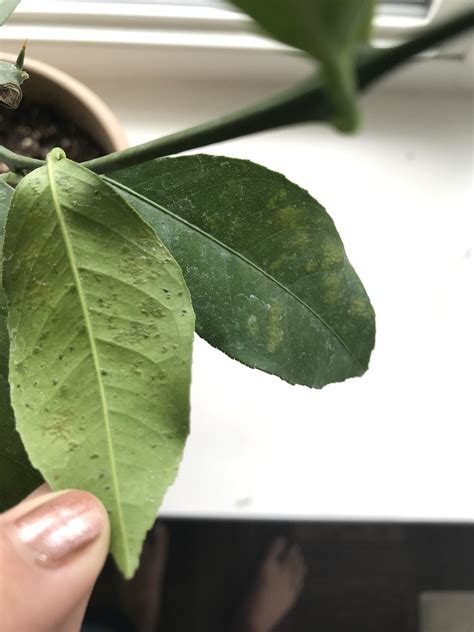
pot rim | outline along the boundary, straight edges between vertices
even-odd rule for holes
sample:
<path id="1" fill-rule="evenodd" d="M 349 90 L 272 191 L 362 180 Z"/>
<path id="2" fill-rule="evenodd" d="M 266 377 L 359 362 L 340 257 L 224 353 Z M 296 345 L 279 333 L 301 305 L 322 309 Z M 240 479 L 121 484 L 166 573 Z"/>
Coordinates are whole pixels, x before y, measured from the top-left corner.
<path id="1" fill-rule="evenodd" d="M 57 84 L 83 104 L 93 115 L 104 131 L 115 151 L 121 150 L 129 147 L 127 137 L 121 123 L 117 117 L 105 102 L 93 91 L 84 84 L 67 73 L 47 63 L 28 57 L 25 62 L 25 67 L 26 71 L 30 70 L 38 76 L 46 78 Z M 16 62 L 16 55 L 8 53 L 0 53 L 0 59 L 3 61 Z"/>

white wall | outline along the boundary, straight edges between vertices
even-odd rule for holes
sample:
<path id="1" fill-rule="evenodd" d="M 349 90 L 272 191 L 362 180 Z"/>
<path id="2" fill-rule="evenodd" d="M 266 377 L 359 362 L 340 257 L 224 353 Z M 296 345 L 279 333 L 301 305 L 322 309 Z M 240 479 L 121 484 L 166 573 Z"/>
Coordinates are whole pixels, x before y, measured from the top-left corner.
<path id="1" fill-rule="evenodd" d="M 473 197 L 472 83 L 459 61 L 417 62 L 364 98 L 364 128 L 356 137 L 344 137 L 324 127 L 307 125 L 229 142 L 205 151 L 248 158 L 281 172 L 313 194 L 328 210 L 338 227 L 351 260 L 366 286 L 377 313 L 377 342 L 368 375 L 317 391 L 290 386 L 276 378 L 242 366 L 197 339 L 196 343 L 192 399 L 192 433 L 178 480 L 167 496 L 164 511 L 175 514 L 452 519 L 474 519 L 472 498 L 474 421 L 472 401 L 473 315 L 472 215 Z M 206 51 L 85 46 L 81 50 L 39 43 L 30 53 L 68 69 L 102 95 L 122 119 L 133 144 L 201 121 L 276 90 L 307 72 L 304 62 L 277 52 Z M 151 66 L 157 83 L 145 76 Z"/>

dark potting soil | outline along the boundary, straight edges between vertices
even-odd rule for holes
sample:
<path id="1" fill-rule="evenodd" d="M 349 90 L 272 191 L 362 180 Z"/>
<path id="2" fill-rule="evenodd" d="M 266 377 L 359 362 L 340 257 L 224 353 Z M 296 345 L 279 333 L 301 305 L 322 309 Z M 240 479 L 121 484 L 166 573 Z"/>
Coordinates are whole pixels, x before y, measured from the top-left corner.
<path id="1" fill-rule="evenodd" d="M 39 159 L 44 159 L 49 151 L 55 147 L 61 147 L 69 159 L 80 162 L 96 158 L 107 152 L 86 132 L 80 128 L 77 124 L 60 113 L 51 104 L 39 104 L 25 97 L 17 110 L 11 110 L 0 106 L 0 144 L 17 153 Z M 0 173 L 8 170 L 6 166 L 0 162 Z"/>

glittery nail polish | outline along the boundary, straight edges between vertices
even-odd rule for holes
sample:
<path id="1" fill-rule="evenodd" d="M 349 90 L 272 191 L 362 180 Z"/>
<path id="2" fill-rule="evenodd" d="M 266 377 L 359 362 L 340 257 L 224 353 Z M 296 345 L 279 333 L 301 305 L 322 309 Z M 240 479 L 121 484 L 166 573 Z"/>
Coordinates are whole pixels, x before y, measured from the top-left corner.
<path id="1" fill-rule="evenodd" d="M 87 492 L 72 490 L 55 496 L 46 502 L 32 509 L 27 513 L 17 518 L 10 527 L 11 535 L 34 560 L 37 564 L 47 567 L 55 567 L 64 564 L 73 556 L 95 540 L 100 534 L 104 526 L 104 515 L 97 499 Z"/>

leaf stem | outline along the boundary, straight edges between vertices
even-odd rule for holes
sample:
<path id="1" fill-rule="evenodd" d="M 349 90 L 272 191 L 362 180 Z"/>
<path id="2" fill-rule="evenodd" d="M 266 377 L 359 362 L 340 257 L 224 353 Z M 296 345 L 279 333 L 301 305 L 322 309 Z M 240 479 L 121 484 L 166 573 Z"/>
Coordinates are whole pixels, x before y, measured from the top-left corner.
<path id="1" fill-rule="evenodd" d="M 313 77 L 271 98 L 233 113 L 170 135 L 96 159 L 83 164 L 97 173 L 105 173 L 140 163 L 151 159 L 170 155 L 254 133 L 281 127 L 308 120 L 308 107 L 312 110 L 311 120 L 327 120 L 330 109 L 323 89 L 317 77 Z"/>
<path id="2" fill-rule="evenodd" d="M 357 71 L 359 90 L 363 90 L 374 82 L 404 63 L 414 56 L 441 44 L 474 28 L 474 10 L 471 9 L 439 24 L 423 31 L 415 37 L 395 47 L 378 52 L 367 57 L 359 63 Z"/>
<path id="3" fill-rule="evenodd" d="M 170 155 L 258 132 L 293 124 L 311 121 L 325 121 L 334 113 L 333 108 L 323 87 L 320 78 L 315 75 L 285 91 L 266 100 L 245 108 L 239 111 L 167 136 L 83 163 L 84 166 L 98 173 L 105 173 L 134 165 L 151 159 Z M 357 64 L 357 82 L 359 91 L 364 91 L 373 83 L 410 59 L 410 58 L 465 32 L 474 26 L 474 10 L 469 10 L 443 23 L 425 30 L 412 39 L 394 48 L 377 51 L 361 56 Z M 0 146 L 0 157 L 9 167 L 21 172 L 28 171 L 45 163 L 18 155 Z"/>
<path id="4" fill-rule="evenodd" d="M 4 173 L 0 174 L 0 180 L 13 187 L 17 186 L 21 180 L 22 176 L 12 171 L 11 171 Z"/>
<path id="5" fill-rule="evenodd" d="M 16 153 L 0 145 L 0 161 L 5 163 L 11 170 L 21 173 L 25 173 L 44 165 L 45 161 L 24 156 Z"/>
<path id="6" fill-rule="evenodd" d="M 141 163 L 147 160 L 178 153 L 254 133 L 302 122 L 327 120 L 333 113 L 333 109 L 321 81 L 316 75 L 269 99 L 212 121 L 118 152 L 84 163 L 85 166 L 99 173 L 104 173 Z M 391 49 L 373 52 L 360 58 L 357 67 L 357 80 L 359 92 L 367 89 L 371 84 L 411 58 L 411 57 L 462 33 L 474 26 L 474 11 L 470 10 L 448 21 L 424 31 L 413 39 Z"/>

